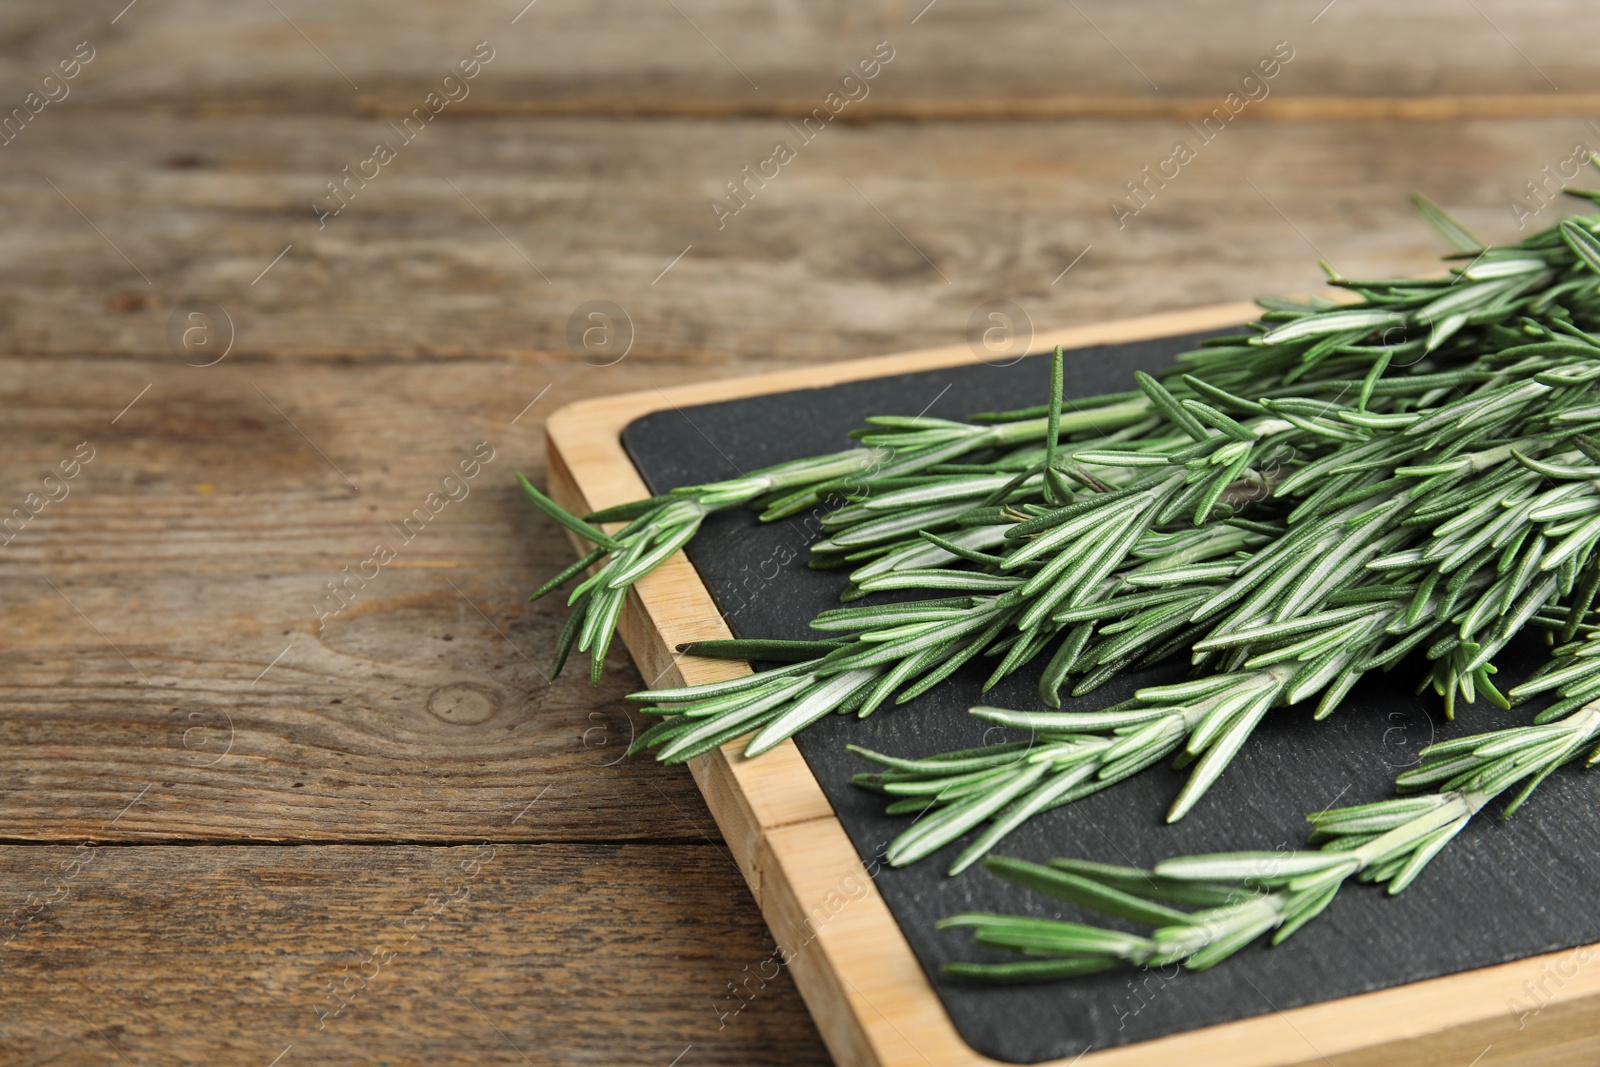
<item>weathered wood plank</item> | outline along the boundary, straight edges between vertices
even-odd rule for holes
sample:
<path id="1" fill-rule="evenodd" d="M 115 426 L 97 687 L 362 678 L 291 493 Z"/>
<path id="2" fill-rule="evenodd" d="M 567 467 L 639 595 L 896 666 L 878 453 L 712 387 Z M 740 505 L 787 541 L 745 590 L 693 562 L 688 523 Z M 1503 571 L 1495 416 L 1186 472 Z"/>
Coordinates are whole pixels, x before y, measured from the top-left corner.
<path id="1" fill-rule="evenodd" d="M 1563 96 L 1600 92 L 1600 74 L 1592 62 L 1600 31 L 1577 0 L 1386 3 L 1341 0 L 1118 4 L 1112 0 L 992 5 L 893 0 L 864 4 L 769 5 L 755 0 L 685 0 L 672 4 L 596 4 L 573 0 L 501 0 L 395 7 L 372 0 L 331 5 L 308 0 L 222 7 L 194 0 L 142 0 L 111 25 L 112 11 L 54 21 L 19 9 L 6 17 L 18 34 L 0 68 L 0 86 L 17 99 L 80 39 L 92 41 L 96 58 L 68 95 L 74 108 L 408 112 L 484 40 L 494 56 L 460 102 L 463 109 L 602 114 L 807 114 L 883 40 L 895 57 L 845 116 L 933 116 L 968 113 L 974 103 L 1027 113 L 1044 102 L 1114 112 L 1121 102 L 1218 101 L 1283 40 L 1296 55 L 1273 94 L 1304 99 L 1518 96 L 1525 107 Z"/>
<path id="2" fill-rule="evenodd" d="M 562 612 L 522 597 L 571 556 L 516 496 L 508 472 L 542 475 L 542 417 L 582 397 L 952 342 L 982 301 L 1014 300 L 1043 328 L 1316 285 L 1315 254 L 1352 273 L 1429 270 L 1436 248 L 1403 199 L 1424 188 L 1493 240 L 1515 236 L 1509 202 L 1595 136 L 1597 27 L 1575 2 L 1126 5 L 767 5 L 735 0 L 599 6 L 564 0 L 392 5 L 121 0 L 107 7 L 0 6 L 0 115 L 87 40 L 95 58 L 4 147 L 0 253 L 0 518 L 49 488 L 41 477 L 88 441 L 95 458 L 0 551 L 0 840 L 497 842 L 495 859 L 463 883 L 470 848 L 0 846 L 0 1058 L 10 1062 L 672 1062 L 825 1062 L 786 975 L 766 981 L 772 946 L 685 772 L 616 759 L 629 728 L 621 696 L 640 681 L 619 653 L 598 693 L 575 671 L 551 686 L 540 676 Z M 1120 230 L 1108 207 L 1282 39 L 1296 52 L 1261 99 Z M 449 504 L 324 626 L 326 583 L 355 568 L 480 440 L 498 450 L 466 499 Z M 481 39 L 496 51 L 481 75 L 334 218 L 327 183 L 356 167 Z M 881 39 L 895 56 L 813 144 L 780 119 L 809 114 Z M 567 342 L 575 308 L 600 298 L 626 308 L 634 343 L 624 362 Z M 176 342 L 192 300 L 215 301 L 232 317 L 233 349 L 218 367 Z M 721 229 L 709 205 L 782 138 L 798 155 Z M 333 982 L 353 990 L 371 951 L 396 953 L 320 1033 L 313 1001 Z M 1164 120 L 861 125 L 889 119 L 1045 118 L 1083 115 Z M 756 999 L 734 1018 L 726 984 L 754 973 Z M 1452 121 L 1264 123 L 1335 115 Z M 676 846 L 516 843 L 648 838 Z M 701 121 L 535 119 L 635 114 Z M 1515 123 L 1467 120 L 1532 113 L 1572 117 Z M 429 922 L 430 894 L 462 893 Z"/>
<path id="3" fill-rule="evenodd" d="M 492 364 L 392 367 L 294 367 L 225 362 L 210 368 L 132 361 L 105 368 L 77 360 L 9 361 L 0 375 L 4 516 L 13 526 L 0 528 L 0 635 L 0 839 L 534 840 L 655 838 L 701 841 L 716 833 L 684 769 L 621 759 L 633 727 L 621 696 L 641 683 L 619 647 L 603 687 L 592 690 L 584 663 L 550 684 L 544 676 L 564 610 L 553 600 L 528 607 L 526 595 L 572 558 L 559 530 L 526 504 L 512 477 L 519 468 L 542 480 L 542 420 L 564 393 L 541 369 Z M 42 479 L 75 454 L 89 457 L 70 479 Z M 387 565 L 372 562 L 379 541 L 397 553 Z"/>
<path id="4" fill-rule="evenodd" d="M 646 1063 L 822 1064 L 828 1059 L 739 875 L 720 848 L 705 846 L 498 845 L 483 847 L 132 847 L 0 846 L 0 1019 L 0 1059 L 10 1064 L 307 1063 L 588 1064 Z"/>
<path id="5" fill-rule="evenodd" d="M 0 278 L 12 296 L 0 313 L 0 352 L 172 358 L 166 331 L 178 304 L 196 298 L 221 304 L 237 328 L 233 360 L 551 359 L 592 392 L 626 390 L 643 364 L 695 364 L 700 376 L 939 345 L 964 336 L 977 305 L 1000 298 L 1020 305 L 1039 329 L 1319 286 L 1318 254 L 1349 274 L 1436 271 L 1440 244 L 1414 216 L 1406 196 L 1424 189 L 1492 241 L 1516 239 L 1513 198 L 1538 208 L 1524 189 L 1595 133 L 1578 120 L 1266 124 L 1242 116 L 1168 180 L 1152 178 L 1180 138 L 1202 144 L 1185 123 L 1078 122 L 899 125 L 830 129 L 805 146 L 783 122 L 504 120 L 445 123 L 425 131 L 321 229 L 312 205 L 337 206 L 325 185 L 395 134 L 384 121 L 272 117 L 249 121 L 110 117 L 63 110 L 27 131 L 0 186 Z M 608 370 L 584 364 L 568 346 L 568 329 L 580 304 L 609 299 L 630 316 L 634 344 L 625 362 Z M 797 156 L 720 226 L 712 198 L 731 210 L 725 184 L 761 163 L 785 137 Z M 1148 206 L 1119 226 L 1111 202 L 1140 206 L 1126 185 L 1137 178 Z M 1544 225 L 1564 209 L 1550 205 L 1527 224 Z"/>

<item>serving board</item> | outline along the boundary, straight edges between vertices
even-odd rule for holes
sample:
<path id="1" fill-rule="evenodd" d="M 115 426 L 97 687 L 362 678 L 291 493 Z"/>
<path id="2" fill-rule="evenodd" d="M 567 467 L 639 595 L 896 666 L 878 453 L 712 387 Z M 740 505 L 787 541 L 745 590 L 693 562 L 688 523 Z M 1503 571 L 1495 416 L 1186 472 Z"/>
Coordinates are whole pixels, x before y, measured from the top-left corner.
<path id="1" fill-rule="evenodd" d="M 904 871 L 883 868 L 882 846 L 909 821 L 882 816 L 883 799 L 848 786 L 849 773 L 867 768 L 843 750 L 848 740 L 900 755 L 924 755 L 983 742 L 986 731 L 962 711 L 978 697 L 976 681 L 958 674 L 951 685 L 864 721 L 834 716 L 757 760 L 743 760 L 738 741 L 690 766 L 835 1059 L 844 1064 L 1076 1063 L 1094 1067 L 1172 1063 L 1229 1065 L 1593 1062 L 1600 1047 L 1600 967 L 1589 966 L 1600 936 L 1600 829 L 1584 818 L 1553 820 L 1546 813 L 1586 810 L 1593 784 L 1574 774 L 1555 776 L 1509 832 L 1483 819 L 1399 899 L 1352 886 L 1326 915 L 1275 950 L 1256 946 L 1206 975 L 1124 971 L 1033 987 L 986 988 L 939 977 L 940 961 L 980 957 L 959 934 L 932 931 L 938 916 L 970 908 L 1080 916 L 974 869 L 952 880 L 942 875 L 953 849 Z M 991 368 L 962 346 L 740 380 L 580 402 L 553 415 L 548 425 L 551 494 L 579 513 L 835 447 L 870 412 L 963 416 L 974 410 L 1037 403 L 1046 374 L 1039 358 Z M 1357 688 L 1346 712 L 1314 727 L 1292 711 L 1271 718 L 1204 804 L 1175 828 L 1159 819 L 1181 779 L 1160 769 L 1029 823 L 998 850 L 1038 861 L 1062 854 L 1143 865 L 1179 852 L 1302 846 L 1304 811 L 1387 796 L 1392 778 L 1431 738 L 1523 720 L 1470 709 L 1453 728 L 1440 728 L 1399 672 Z M 730 636 L 805 637 L 808 618 L 836 598 L 843 576 L 803 568 L 812 528 L 802 522 L 764 526 L 740 510 L 713 517 L 692 546 L 634 587 L 619 628 L 649 685 L 695 684 L 745 673 L 744 665 L 675 656 L 681 641 Z M 1068 395 L 1126 389 L 1132 369 L 1158 367 L 1204 332 L 1235 327 L 1253 314 L 1251 305 L 1231 305 L 1068 330 L 1036 338 L 1035 350 L 1069 349 Z M 1020 674 L 984 702 L 1033 707 L 1032 678 Z M 1109 705 L 1141 682 L 1123 679 L 1084 699 L 1082 708 Z M 746 996 L 773 964 L 750 960 Z M 1509 673 L 1537 662 L 1537 648 L 1525 648 Z"/>

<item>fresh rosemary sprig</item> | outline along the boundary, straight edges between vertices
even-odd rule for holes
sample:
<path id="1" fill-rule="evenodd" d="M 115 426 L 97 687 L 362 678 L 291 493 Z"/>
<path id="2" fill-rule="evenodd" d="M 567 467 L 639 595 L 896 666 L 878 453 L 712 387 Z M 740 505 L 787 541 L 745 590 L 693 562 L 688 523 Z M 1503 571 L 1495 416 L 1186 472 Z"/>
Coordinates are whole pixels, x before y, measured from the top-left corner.
<path id="1" fill-rule="evenodd" d="M 1600 700 L 1600 643 L 1592 640 L 1562 650 L 1543 674 L 1513 692 L 1519 700 L 1558 687 L 1565 698 L 1541 714 L 1536 725 L 1497 730 L 1432 745 L 1422 751 L 1423 762 L 1396 780 L 1402 793 L 1433 787 L 1438 791 L 1320 812 L 1309 817 L 1320 850 L 1293 852 L 1242 852 L 1193 856 L 1165 861 L 1149 871 L 1060 858 L 1045 866 L 1007 858 L 990 858 L 985 865 L 999 876 L 1100 913 L 1151 926 L 1149 935 L 1137 935 L 1064 921 L 990 913 L 964 913 L 942 920 L 940 927 L 971 929 L 975 943 L 1025 953 L 1029 960 L 1003 963 L 957 963 L 946 966 L 947 973 L 990 982 L 1024 982 L 1064 978 L 1124 965 L 1163 965 L 1181 961 L 1193 971 L 1212 967 L 1270 931 L 1276 945 L 1326 909 L 1349 878 L 1385 885 L 1390 895 L 1403 891 L 1488 803 L 1520 786 L 1503 811 L 1509 818 L 1553 770 L 1581 758 L 1587 767 L 1600 760 Z"/>
<path id="2" fill-rule="evenodd" d="M 1048 415 L 1021 413 L 993 413 L 988 423 L 964 423 L 925 417 L 882 417 L 869 419 L 869 429 L 857 433 L 865 447 L 774 465 L 731 480 L 679 488 L 665 494 L 599 511 L 582 518 L 572 515 L 518 474 L 523 490 L 542 512 L 596 547 L 546 582 L 529 598 L 536 601 L 589 569 L 593 572 L 572 591 L 567 604 L 574 610 L 559 638 L 552 678 L 560 673 L 572 648 L 592 653 L 591 680 L 598 686 L 606 653 L 629 588 L 690 542 L 707 515 L 744 504 L 759 508 L 761 521 L 776 521 L 830 499 L 870 499 L 878 491 L 879 508 L 859 517 L 846 510 L 830 514 L 827 524 L 838 529 L 847 549 L 876 544 L 913 530 L 936 527 L 941 520 L 967 508 L 965 503 L 935 503 L 948 488 L 956 501 L 983 495 L 988 490 L 964 492 L 965 474 L 917 477 L 920 473 L 974 453 L 1001 452 L 991 464 L 1000 469 L 1032 454 L 1051 427 Z M 1122 402 L 1088 406 L 1060 417 L 1059 425 L 1072 433 L 1109 433 L 1144 419 L 1149 405 L 1124 397 Z M 627 524 L 609 534 L 600 526 L 618 521 Z"/>

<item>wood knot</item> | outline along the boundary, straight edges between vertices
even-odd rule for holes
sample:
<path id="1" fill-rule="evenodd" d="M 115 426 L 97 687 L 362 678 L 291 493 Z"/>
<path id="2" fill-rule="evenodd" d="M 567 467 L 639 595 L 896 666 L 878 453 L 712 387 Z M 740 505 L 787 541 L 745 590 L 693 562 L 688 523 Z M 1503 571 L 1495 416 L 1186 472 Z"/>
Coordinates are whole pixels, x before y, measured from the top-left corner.
<path id="1" fill-rule="evenodd" d="M 453 683 L 434 690 L 428 697 L 427 706 L 429 713 L 443 722 L 455 725 L 476 725 L 488 720 L 498 709 L 498 699 L 494 692 L 485 687 L 469 683 Z"/>

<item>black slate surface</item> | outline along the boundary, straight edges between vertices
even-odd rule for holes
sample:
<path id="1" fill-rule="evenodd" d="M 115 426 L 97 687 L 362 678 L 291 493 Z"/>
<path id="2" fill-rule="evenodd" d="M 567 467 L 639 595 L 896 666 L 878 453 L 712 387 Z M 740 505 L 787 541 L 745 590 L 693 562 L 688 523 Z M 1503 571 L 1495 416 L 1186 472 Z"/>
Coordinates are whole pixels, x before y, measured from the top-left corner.
<path id="1" fill-rule="evenodd" d="M 1024 671 L 979 700 L 985 669 L 965 671 L 907 706 L 882 710 L 866 720 L 832 715 L 800 736 L 798 744 L 963 1037 L 979 1052 L 1010 1062 L 1029 1063 L 1099 1049 L 1600 941 L 1600 822 L 1586 815 L 1600 788 L 1600 777 L 1568 769 L 1550 778 L 1513 821 L 1481 816 L 1403 895 L 1392 898 L 1369 886 L 1350 884 L 1325 914 L 1278 948 L 1252 946 L 1211 972 L 1121 971 L 1032 987 L 986 987 L 946 979 L 938 969 L 949 960 L 1006 957 L 973 947 L 964 932 L 933 929 L 940 916 L 973 908 L 1082 920 L 1091 916 L 1010 885 L 976 867 L 953 879 L 944 874 L 957 845 L 908 869 L 889 869 L 876 858 L 910 819 L 883 816 L 883 799 L 851 786 L 850 774 L 870 768 L 844 750 L 848 741 L 897 755 L 920 756 L 1020 736 L 970 719 L 964 709 L 975 703 L 1034 708 L 1037 672 Z M 1420 670 L 1409 662 L 1358 687 L 1334 716 L 1317 725 L 1303 708 L 1271 714 L 1220 782 L 1184 821 L 1169 828 L 1162 820 L 1182 777 L 1161 766 L 1095 796 L 1034 819 L 997 851 L 1041 862 L 1059 854 L 1144 866 L 1171 855 L 1219 850 L 1298 848 L 1305 840 L 1304 812 L 1388 797 L 1393 777 L 1432 739 L 1526 721 L 1527 711 L 1499 713 L 1480 702 L 1444 724 L 1435 699 L 1411 695 Z M 866 415 L 918 413 L 960 419 L 971 412 L 1033 405 L 1048 393 L 1048 361 L 1033 356 L 1005 369 L 979 364 L 652 414 L 627 427 L 623 442 L 652 491 L 734 476 L 776 462 L 837 449 Z M 688 552 L 736 636 L 807 638 L 809 618 L 836 603 L 843 573 L 805 567 L 814 530 L 803 515 L 767 526 L 742 509 L 712 517 Z M 1127 390 L 1134 369 L 1157 369 L 1195 339 L 1172 338 L 1073 351 L 1067 365 L 1068 396 Z M 1180 677 L 1180 664 L 1137 678 L 1119 679 L 1067 707 L 1104 707 L 1161 676 Z M 1541 647 L 1531 640 L 1502 661 L 1502 680 L 1521 677 L 1538 662 Z M 1521 989 L 1507 988 L 1507 1001 L 1533 1006 Z"/>

